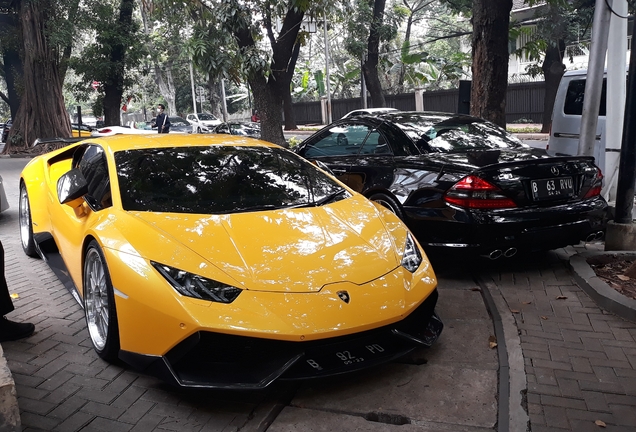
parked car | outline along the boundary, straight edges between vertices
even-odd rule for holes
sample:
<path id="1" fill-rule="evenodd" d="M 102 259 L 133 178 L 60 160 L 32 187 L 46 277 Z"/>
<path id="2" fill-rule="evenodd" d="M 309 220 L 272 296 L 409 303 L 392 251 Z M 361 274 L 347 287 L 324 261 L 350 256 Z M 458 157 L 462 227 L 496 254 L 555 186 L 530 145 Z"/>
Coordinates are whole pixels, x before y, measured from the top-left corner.
<path id="1" fill-rule="evenodd" d="M 361 115 L 372 115 L 385 113 L 395 111 L 399 111 L 394 108 L 382 107 L 379 108 L 367 108 L 354 110 L 349 112 L 342 117 L 342 119 L 349 118 Z"/>
<path id="2" fill-rule="evenodd" d="M 444 328 L 435 312 L 437 279 L 426 255 L 404 224 L 392 213 L 364 198 L 299 156 L 274 144 L 224 135 L 158 134 L 151 136 L 116 136 L 85 140 L 32 159 L 21 174 L 19 224 L 22 247 L 28 256 L 43 255 L 83 307 L 91 342 L 99 356 L 110 361 L 119 359 L 181 387 L 263 388 L 279 378 L 296 379 L 335 375 L 387 362 L 419 347 L 431 346 Z"/>
<path id="3" fill-rule="evenodd" d="M 7 198 L 4 187 L 4 185 L 2 177 L 0 175 L 0 213 L 6 210 L 10 207 Z"/>
<path id="4" fill-rule="evenodd" d="M 192 133 L 192 127 L 187 120 L 181 117 L 177 116 L 169 116 L 170 126 L 170 133 Z"/>
<path id="5" fill-rule="evenodd" d="M 200 133 L 205 132 L 209 132 L 211 128 L 220 124 L 221 124 L 221 120 L 220 120 L 212 114 L 203 112 L 193 113 L 187 115 L 186 118 L 187 122 L 193 126 L 193 132 Z"/>
<path id="6" fill-rule="evenodd" d="M 8 135 L 10 131 L 12 124 L 12 119 L 8 119 L 2 126 L 2 136 L 1 138 L 3 143 L 7 142 Z"/>
<path id="7" fill-rule="evenodd" d="M 547 250 L 603 237 L 608 217 L 608 205 L 600 195 L 603 176 L 591 157 L 572 156 L 552 157 L 543 150 L 529 147 L 498 126 L 474 117 L 442 113 L 394 112 L 371 116 L 361 116 L 337 121 L 317 132 L 298 146 L 297 152 L 304 157 L 328 167 L 338 178 L 355 190 L 390 209 L 406 223 L 427 250 L 471 251 L 495 259 L 502 256 L 511 257 L 519 251 Z"/>
<path id="8" fill-rule="evenodd" d="M 210 131 L 213 133 L 217 133 L 234 135 L 251 137 L 256 138 L 260 138 L 261 134 L 260 124 L 252 122 L 225 122 L 213 127 Z"/>
<path id="9" fill-rule="evenodd" d="M 156 134 L 158 130 L 154 126 L 154 117 L 150 123 L 142 122 L 133 122 L 128 126 L 110 126 L 99 129 L 94 129 L 90 135 L 96 137 L 101 136 L 109 136 L 123 134 L 132 134 L 136 135 L 151 134 Z M 176 117 L 169 117 L 171 124 L 170 133 L 191 133 L 190 127 L 186 121 L 183 118 L 174 116 Z"/>

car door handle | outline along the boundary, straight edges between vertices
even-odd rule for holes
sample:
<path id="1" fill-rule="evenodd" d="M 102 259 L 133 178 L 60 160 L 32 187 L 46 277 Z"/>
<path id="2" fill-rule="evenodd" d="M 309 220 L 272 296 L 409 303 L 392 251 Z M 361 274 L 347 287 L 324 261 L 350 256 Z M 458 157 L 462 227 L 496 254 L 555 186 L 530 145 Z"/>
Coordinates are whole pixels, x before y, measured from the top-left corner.
<path id="1" fill-rule="evenodd" d="M 346 173 L 346 169 L 331 168 L 331 170 L 334 174 L 341 175 Z"/>

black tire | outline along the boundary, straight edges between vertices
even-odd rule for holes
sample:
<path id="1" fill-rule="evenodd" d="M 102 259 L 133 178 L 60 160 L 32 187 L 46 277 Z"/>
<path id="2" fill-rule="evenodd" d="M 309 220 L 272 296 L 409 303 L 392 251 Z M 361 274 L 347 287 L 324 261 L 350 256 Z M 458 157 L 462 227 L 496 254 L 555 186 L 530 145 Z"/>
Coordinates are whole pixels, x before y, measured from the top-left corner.
<path id="1" fill-rule="evenodd" d="M 20 184 L 19 211 L 19 222 L 21 243 L 25 254 L 31 257 L 38 257 L 38 255 L 34 239 L 33 228 L 30 209 L 30 204 L 27 190 L 25 185 L 22 181 Z"/>
<path id="2" fill-rule="evenodd" d="M 198 134 L 202 133 L 202 131 L 200 127 L 197 128 L 197 133 L 200 133 Z"/>
<path id="3" fill-rule="evenodd" d="M 380 204 L 395 214 L 401 219 L 403 219 L 403 212 L 399 203 L 391 196 L 387 194 L 383 193 L 374 193 L 367 198 Z"/>
<path id="4" fill-rule="evenodd" d="M 117 363 L 120 345 L 118 326 L 113 287 L 108 269 L 102 250 L 96 241 L 92 240 L 89 244 L 85 254 L 83 278 L 83 292 L 84 310 L 88 329 L 91 341 L 96 352 L 103 359 L 112 363 Z"/>

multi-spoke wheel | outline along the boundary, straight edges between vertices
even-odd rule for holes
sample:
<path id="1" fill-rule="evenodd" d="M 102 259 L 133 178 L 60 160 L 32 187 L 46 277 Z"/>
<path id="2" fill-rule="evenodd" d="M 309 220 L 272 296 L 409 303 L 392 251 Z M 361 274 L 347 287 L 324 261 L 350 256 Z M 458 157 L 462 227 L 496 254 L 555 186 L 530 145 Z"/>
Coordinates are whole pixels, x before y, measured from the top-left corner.
<path id="1" fill-rule="evenodd" d="M 30 207 L 29 199 L 25 184 L 21 182 L 20 186 L 19 209 L 19 222 L 21 243 L 25 254 L 32 257 L 36 257 L 38 256 L 35 245 L 33 231 Z"/>
<path id="2" fill-rule="evenodd" d="M 401 219 L 403 219 L 403 214 L 400 206 L 396 200 L 392 197 L 386 194 L 382 193 L 376 193 L 369 196 L 368 198 L 373 201 L 378 203 L 385 207 L 395 214 Z"/>
<path id="3" fill-rule="evenodd" d="M 94 347 L 99 356 L 105 360 L 113 362 L 118 359 L 119 347 L 119 336 L 113 289 L 108 269 L 102 251 L 97 242 L 92 240 L 87 249 L 84 262 L 83 293 L 85 314 L 89 333 Z"/>

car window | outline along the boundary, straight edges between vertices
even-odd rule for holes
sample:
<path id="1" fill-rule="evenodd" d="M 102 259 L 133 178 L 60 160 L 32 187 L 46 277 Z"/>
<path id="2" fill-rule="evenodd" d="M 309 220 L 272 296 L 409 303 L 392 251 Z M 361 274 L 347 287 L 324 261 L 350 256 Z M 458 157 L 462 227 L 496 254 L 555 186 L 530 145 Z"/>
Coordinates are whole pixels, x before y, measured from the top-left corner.
<path id="1" fill-rule="evenodd" d="M 378 130 L 373 130 L 368 136 L 362 147 L 360 154 L 363 155 L 375 154 L 376 155 L 390 155 L 391 151 L 385 138 Z"/>
<path id="2" fill-rule="evenodd" d="M 105 154 L 102 148 L 96 145 L 89 145 L 86 148 L 77 165 L 88 184 L 88 192 L 85 198 L 89 205 L 95 210 L 100 210 L 111 206 L 112 204 L 110 183 L 107 163 Z"/>
<path id="3" fill-rule="evenodd" d="M 564 114 L 569 115 L 582 115 L 584 98 L 586 79 L 582 79 L 580 80 L 573 80 L 569 83 L 564 104 Z M 607 87 L 606 78 L 603 81 L 600 105 L 599 110 L 599 116 L 606 116 L 606 95 Z"/>
<path id="4" fill-rule="evenodd" d="M 325 130 L 314 144 L 310 144 L 305 148 L 304 155 L 306 157 L 335 156 L 356 155 L 360 150 L 371 129 L 369 126 L 358 124 L 339 124 Z"/>
<path id="5" fill-rule="evenodd" d="M 217 119 L 214 115 L 205 113 L 201 113 L 198 115 L 200 120 L 211 121 L 217 120 Z"/>
<path id="6" fill-rule="evenodd" d="M 181 117 L 169 117 L 171 125 L 172 126 L 174 127 L 179 126 L 189 126 L 189 124 L 186 120 Z"/>
<path id="7" fill-rule="evenodd" d="M 339 184 L 306 160 L 282 148 L 245 146 L 214 146 L 148 148 L 115 152 L 115 159 L 123 209 L 131 211 L 145 211 L 206 214 L 218 214 L 266 210 L 313 205 L 320 205 L 350 196 Z"/>
<path id="8" fill-rule="evenodd" d="M 216 132 L 219 133 L 229 134 L 230 132 L 229 128 L 227 124 L 222 124 L 217 127 Z"/>

